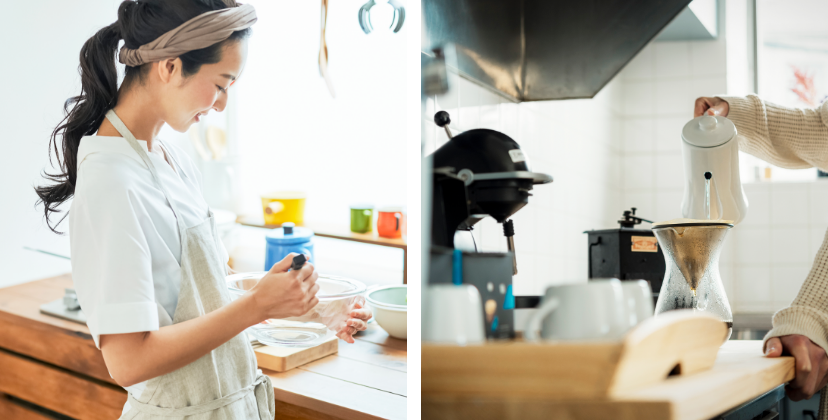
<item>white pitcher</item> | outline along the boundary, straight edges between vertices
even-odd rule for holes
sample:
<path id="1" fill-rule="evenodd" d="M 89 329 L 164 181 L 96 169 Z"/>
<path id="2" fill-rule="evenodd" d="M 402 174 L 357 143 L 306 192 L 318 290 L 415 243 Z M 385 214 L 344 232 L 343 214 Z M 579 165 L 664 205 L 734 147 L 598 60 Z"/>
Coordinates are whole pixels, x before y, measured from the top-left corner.
<path id="1" fill-rule="evenodd" d="M 744 219 L 749 206 L 740 181 L 737 133 L 735 126 L 729 119 L 721 116 L 711 116 L 705 115 L 689 121 L 682 130 L 682 148 L 685 172 L 685 191 L 682 206 L 683 217 L 691 219 L 731 220 L 735 225 Z"/>

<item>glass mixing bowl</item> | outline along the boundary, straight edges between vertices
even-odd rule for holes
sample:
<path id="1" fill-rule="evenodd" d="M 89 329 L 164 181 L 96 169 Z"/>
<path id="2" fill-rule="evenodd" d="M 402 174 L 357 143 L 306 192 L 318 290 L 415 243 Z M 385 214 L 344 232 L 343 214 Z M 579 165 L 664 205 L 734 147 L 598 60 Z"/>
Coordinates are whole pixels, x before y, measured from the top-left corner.
<path id="1" fill-rule="evenodd" d="M 348 314 L 352 304 L 356 301 L 360 301 L 364 304 L 364 299 L 362 295 L 366 289 L 366 285 L 358 281 L 346 278 L 324 275 L 320 275 L 315 283 L 321 287 L 316 295 L 319 301 L 317 305 L 307 313 L 301 316 L 278 319 L 268 319 L 247 329 L 247 331 L 263 344 L 275 346 L 290 347 L 308 347 L 318 345 L 334 335 L 333 329 L 349 318 Z M 225 278 L 232 300 L 236 299 L 254 287 L 267 272 L 233 274 Z"/>

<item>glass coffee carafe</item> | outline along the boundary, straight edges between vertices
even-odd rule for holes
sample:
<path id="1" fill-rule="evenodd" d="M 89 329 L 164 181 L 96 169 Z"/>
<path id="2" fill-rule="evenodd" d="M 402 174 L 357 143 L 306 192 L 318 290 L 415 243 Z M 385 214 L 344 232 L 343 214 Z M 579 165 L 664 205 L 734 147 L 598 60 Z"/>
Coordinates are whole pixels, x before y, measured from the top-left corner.
<path id="1" fill-rule="evenodd" d="M 720 318 L 728 327 L 727 341 L 732 333 L 732 312 L 724 290 L 719 270 L 719 258 L 725 237 L 734 224 L 721 221 L 688 221 L 688 223 L 673 223 L 657 224 L 653 226 L 653 231 L 663 251 L 666 262 L 666 272 L 655 309 L 655 314 L 678 309 L 689 309 L 710 313 Z"/>

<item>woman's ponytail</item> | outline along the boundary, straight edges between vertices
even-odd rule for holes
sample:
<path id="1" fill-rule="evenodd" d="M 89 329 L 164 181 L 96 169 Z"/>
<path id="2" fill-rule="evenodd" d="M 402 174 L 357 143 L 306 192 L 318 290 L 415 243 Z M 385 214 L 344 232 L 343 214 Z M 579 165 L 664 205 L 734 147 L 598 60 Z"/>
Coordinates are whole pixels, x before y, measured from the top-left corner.
<path id="1" fill-rule="evenodd" d="M 61 172 L 51 174 L 44 171 L 43 177 L 55 183 L 34 187 L 39 198 L 37 204 L 43 203 L 45 216 L 47 224 L 52 231 L 61 234 L 55 228 L 65 217 L 52 225 L 51 215 L 62 212 L 58 208 L 61 204 L 73 196 L 77 177 L 77 154 L 82 137 L 96 132 L 108 110 L 117 102 L 118 90 L 118 75 L 115 63 L 118 45 L 121 38 L 119 22 L 116 22 L 103 28 L 85 42 L 81 50 L 79 71 L 81 76 L 82 89 L 80 95 L 68 99 L 64 105 L 65 117 L 51 135 L 50 142 L 50 162 L 53 150 Z M 58 149 L 58 135 L 62 137 L 62 151 Z M 124 8 L 129 2 L 123 2 L 120 8 Z"/>

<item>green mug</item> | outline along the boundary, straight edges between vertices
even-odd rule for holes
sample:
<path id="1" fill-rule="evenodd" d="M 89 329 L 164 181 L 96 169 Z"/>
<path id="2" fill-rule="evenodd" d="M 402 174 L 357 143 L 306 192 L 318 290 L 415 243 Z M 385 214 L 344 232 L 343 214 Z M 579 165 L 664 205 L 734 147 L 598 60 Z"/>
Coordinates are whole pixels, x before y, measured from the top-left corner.
<path id="1" fill-rule="evenodd" d="M 350 207 L 351 213 L 350 226 L 350 230 L 355 233 L 365 233 L 372 232 L 374 207 L 371 205 L 353 205 Z"/>

